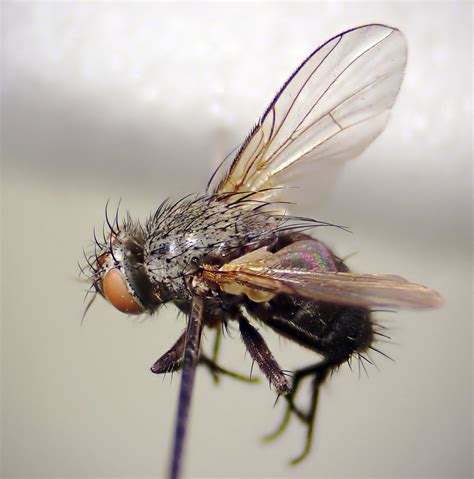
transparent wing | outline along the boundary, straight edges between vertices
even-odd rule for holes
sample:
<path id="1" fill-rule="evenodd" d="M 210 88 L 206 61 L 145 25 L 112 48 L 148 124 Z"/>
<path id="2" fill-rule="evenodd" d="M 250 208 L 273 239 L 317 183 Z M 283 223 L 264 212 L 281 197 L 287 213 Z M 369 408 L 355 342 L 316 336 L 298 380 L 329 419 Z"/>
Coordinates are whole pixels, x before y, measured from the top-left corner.
<path id="1" fill-rule="evenodd" d="M 390 110 L 399 91 L 406 62 L 406 41 L 399 30 L 386 26 L 373 24 L 360 27 L 342 33 L 331 39 L 310 55 L 288 80 L 274 99 L 258 124 L 251 133 L 236 156 L 227 174 L 214 191 L 222 193 L 243 192 L 264 190 L 260 196 L 265 199 L 273 198 L 279 193 L 276 189 L 284 184 L 284 173 L 293 172 L 296 164 L 313 160 L 335 162 L 349 159 L 361 153 L 383 130 L 388 120 Z"/>
<path id="2" fill-rule="evenodd" d="M 299 241 L 273 254 L 262 249 L 248 254 L 217 269 L 209 267 L 204 271 L 205 278 L 212 283 L 219 285 L 221 290 L 230 294 L 245 294 L 253 301 L 267 301 L 277 294 L 285 293 L 327 302 L 371 308 L 377 307 L 419 309 L 433 308 L 441 305 L 442 301 L 438 293 L 422 285 L 411 283 L 401 277 L 393 275 L 374 275 L 335 271 L 334 266 L 327 262 L 319 242 Z"/>

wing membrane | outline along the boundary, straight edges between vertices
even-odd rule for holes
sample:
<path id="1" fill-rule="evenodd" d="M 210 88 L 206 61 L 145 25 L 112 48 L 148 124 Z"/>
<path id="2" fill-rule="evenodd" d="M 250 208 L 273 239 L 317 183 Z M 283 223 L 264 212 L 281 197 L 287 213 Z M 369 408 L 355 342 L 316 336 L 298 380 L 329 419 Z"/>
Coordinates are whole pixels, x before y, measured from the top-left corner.
<path id="1" fill-rule="evenodd" d="M 245 294 L 254 301 L 267 301 L 277 294 L 286 293 L 320 301 L 371 308 L 376 307 L 418 309 L 434 308 L 441 304 L 441 298 L 436 292 L 422 285 L 411 283 L 401 277 L 393 275 L 376 275 L 337 271 L 324 257 L 324 245 L 316 241 L 299 241 L 273 254 L 262 249 L 237 259 L 217 269 L 211 267 L 205 268 L 204 275 L 206 279 L 216 284 L 225 292 L 232 294 Z"/>
<path id="2" fill-rule="evenodd" d="M 274 295 L 282 293 L 292 294 L 320 301 L 371 308 L 378 307 L 404 309 L 424 309 L 435 308 L 441 304 L 441 299 L 436 292 L 422 285 L 411 283 L 400 277 L 392 275 L 371 275 L 339 272 L 333 273 L 304 272 L 296 270 L 262 269 L 257 270 L 243 269 L 236 271 L 214 271 L 207 275 L 210 280 L 220 285 L 225 292 L 245 293 L 252 299 L 257 296 L 248 293 L 248 289 L 264 291 L 272 294 L 268 296 L 259 296 L 264 300 L 269 300 Z M 244 287 L 237 290 L 233 288 L 226 288 L 226 284 L 238 284 Z"/>
<path id="3" fill-rule="evenodd" d="M 227 175 L 217 187 L 216 192 L 237 192 L 266 190 L 260 195 L 266 199 L 273 197 L 279 192 L 273 189 L 283 184 L 283 173 L 292 172 L 296 164 L 306 160 L 337 161 L 347 160 L 361 153 L 381 132 L 387 123 L 390 110 L 399 91 L 406 61 L 406 45 L 403 35 L 396 29 L 381 25 L 367 25 L 340 34 L 327 42 L 310 55 L 289 79 L 277 95 L 236 156 Z"/>

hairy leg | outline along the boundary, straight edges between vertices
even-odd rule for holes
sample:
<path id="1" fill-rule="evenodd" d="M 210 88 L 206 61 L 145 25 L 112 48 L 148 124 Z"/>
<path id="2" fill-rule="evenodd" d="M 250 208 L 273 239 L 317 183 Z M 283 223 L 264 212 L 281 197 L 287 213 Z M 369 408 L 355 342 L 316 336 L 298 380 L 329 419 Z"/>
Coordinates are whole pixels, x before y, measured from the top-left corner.
<path id="1" fill-rule="evenodd" d="M 177 371 L 181 369 L 183 363 L 183 359 L 186 333 L 183 333 L 171 348 L 160 357 L 151 367 L 151 371 L 155 374 L 164 374 Z M 198 364 L 206 366 L 216 383 L 218 383 L 221 375 L 225 375 L 241 381 L 255 383 L 260 381 L 256 378 L 251 378 L 229 370 L 220 366 L 217 362 L 217 358 L 219 350 L 221 333 L 221 329 L 218 327 L 215 339 L 212 358 L 210 358 L 201 351 Z"/>
<path id="2" fill-rule="evenodd" d="M 260 369 L 270 382 L 275 388 L 279 395 L 287 395 L 291 390 L 284 372 L 280 367 L 274 358 L 265 341 L 258 331 L 254 328 L 244 316 L 239 316 L 239 325 L 242 338 L 245 345 L 252 358 L 258 365 Z"/>

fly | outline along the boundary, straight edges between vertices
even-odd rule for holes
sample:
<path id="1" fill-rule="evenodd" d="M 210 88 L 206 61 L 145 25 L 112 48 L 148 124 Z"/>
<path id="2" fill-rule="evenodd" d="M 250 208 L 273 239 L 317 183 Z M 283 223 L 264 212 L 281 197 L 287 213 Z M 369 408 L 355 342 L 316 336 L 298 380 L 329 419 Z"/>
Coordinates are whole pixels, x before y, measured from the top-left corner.
<path id="1" fill-rule="evenodd" d="M 217 342 L 212 359 L 201 353 L 200 342 L 203 328 L 215 328 L 218 342 L 220 330 L 231 322 L 237 324 L 248 352 L 279 395 L 286 399 L 286 411 L 282 422 L 272 438 L 282 433 L 291 417 L 298 417 L 306 426 L 305 447 L 293 463 L 302 461 L 310 451 L 320 387 L 334 369 L 372 349 L 375 336 L 381 334 L 372 318 L 372 311 L 377 308 L 424 309 L 440 306 L 441 298 L 435 291 L 397 276 L 353 273 L 329 247 L 307 233 L 309 229 L 329 223 L 294 216 L 283 210 L 286 175 L 302 168 L 310 172 L 312 162 L 347 160 L 361 153 L 384 129 L 401 84 L 406 62 L 406 43 L 401 31 L 387 26 L 372 24 L 348 30 L 332 38 L 317 49 L 301 64 L 277 94 L 234 158 L 228 170 L 218 178 L 224 167 L 219 167 L 202 195 L 187 197 L 174 203 L 166 201 L 142 224 L 130 218 L 107 220 L 109 230 L 101 241 L 95 239 L 95 252 L 86 258 L 93 299 L 99 294 L 125 314 L 152 314 L 169 301 L 187 315 L 187 329 L 171 348 L 155 362 L 151 369 L 156 375 L 182 369 L 182 374 L 169 477 L 175 479 L 180 476 L 185 438 L 196 368 L 199 362 L 207 365 L 215 375 L 229 373 L 217 364 Z M 271 352 L 254 323 L 266 325 L 277 333 L 320 355 L 321 361 L 294 372 L 290 380 Z M 302 379 L 311 378 L 311 399 L 308 409 L 300 408 L 295 401 Z"/>

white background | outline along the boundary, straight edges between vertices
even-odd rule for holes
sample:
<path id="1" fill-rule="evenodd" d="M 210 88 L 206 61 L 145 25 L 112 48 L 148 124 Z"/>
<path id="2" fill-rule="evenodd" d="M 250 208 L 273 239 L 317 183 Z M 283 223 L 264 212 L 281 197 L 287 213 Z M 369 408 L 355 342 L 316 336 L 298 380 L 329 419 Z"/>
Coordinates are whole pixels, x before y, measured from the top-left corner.
<path id="1" fill-rule="evenodd" d="M 447 302 L 441 310 L 421 313 L 376 314 L 393 338 L 391 345 L 378 345 L 396 361 L 374 356 L 380 371 L 370 366 L 368 379 L 343 367 L 322 390 L 314 452 L 297 470 L 286 465 L 301 450 L 304 430 L 295 421 L 282 439 L 264 447 L 259 438 L 278 424 L 283 402 L 273 408 L 275 396 L 265 383 L 254 387 L 225 379 L 215 388 L 206 370 L 198 372 L 186 460 L 187 477 L 468 477 L 472 472 L 472 277 L 472 7 L 467 3 L 351 3 L 134 4 L 2 3 L 2 389 L 3 477 L 42 477 L 161 477 L 166 470 L 180 376 L 162 380 L 147 369 L 174 341 L 185 326 L 171 305 L 149 320 L 130 319 L 98 300 L 80 327 L 84 285 L 76 280 L 82 248 L 90 244 L 93 226 L 101 228 L 106 199 L 116 205 L 120 197 L 135 218 L 143 218 L 165 198 L 201 190 L 218 160 L 239 144 L 290 72 L 318 45 L 344 29 L 377 21 L 401 28 L 409 44 L 409 57 L 405 81 L 386 132 L 356 161 L 348 164 L 325 204 L 315 200 L 326 179 L 315 176 L 305 194 L 314 217 L 352 227 L 353 235 L 327 230 L 323 236 L 341 257 L 357 252 L 348 262 L 355 271 L 398 274 L 437 289 Z M 282 366 L 288 369 L 310 364 L 316 357 L 262 330 Z M 236 332 L 224 341 L 223 364 L 247 374 L 251 363 Z"/>

